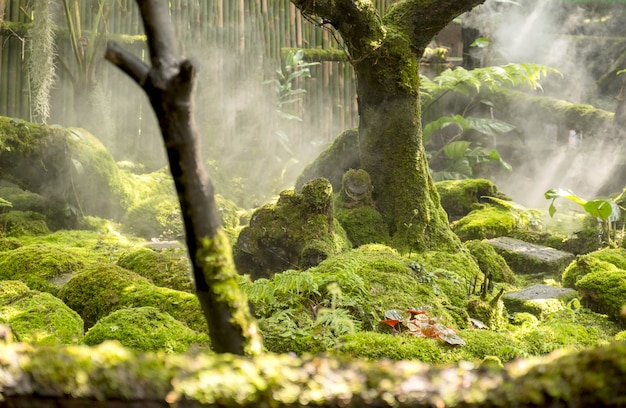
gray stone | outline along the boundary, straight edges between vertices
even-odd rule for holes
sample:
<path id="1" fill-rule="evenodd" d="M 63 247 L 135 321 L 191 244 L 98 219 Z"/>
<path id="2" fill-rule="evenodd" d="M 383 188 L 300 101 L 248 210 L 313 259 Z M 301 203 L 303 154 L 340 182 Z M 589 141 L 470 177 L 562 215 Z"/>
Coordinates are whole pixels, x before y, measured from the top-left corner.
<path id="1" fill-rule="evenodd" d="M 553 312 L 565 309 L 565 301 L 576 296 L 578 292 L 572 289 L 556 287 L 543 284 L 537 284 L 518 291 L 505 294 L 502 298 L 503 302 L 509 313 L 526 312 L 534 315 L 541 319 Z"/>
<path id="2" fill-rule="evenodd" d="M 486 241 L 503 257 L 514 272 L 521 274 L 546 274 L 554 277 L 560 279 L 562 272 L 575 257 L 573 254 L 548 247 L 529 243 L 516 239 L 508 237 L 497 237 Z"/>

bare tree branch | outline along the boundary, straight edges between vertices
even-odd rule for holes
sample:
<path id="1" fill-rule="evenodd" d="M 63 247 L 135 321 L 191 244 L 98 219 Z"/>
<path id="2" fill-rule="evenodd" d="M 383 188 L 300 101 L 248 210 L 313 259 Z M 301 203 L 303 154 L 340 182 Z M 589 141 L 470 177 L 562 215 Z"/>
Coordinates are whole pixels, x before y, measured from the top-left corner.
<path id="1" fill-rule="evenodd" d="M 141 86 L 148 96 L 159 123 L 181 208 L 186 234 L 186 242 L 191 260 L 197 295 L 208 323 L 212 345 L 215 352 L 240 354 L 260 352 L 262 347 L 255 321 L 251 316 L 247 301 L 237 286 L 237 273 L 234 266 L 230 246 L 219 221 L 212 182 L 208 176 L 200 154 L 199 138 L 193 119 L 193 103 L 192 94 L 195 87 L 196 69 L 189 60 L 181 60 L 176 56 L 174 35 L 169 16 L 168 3 L 161 0 L 138 0 L 147 36 L 152 66 L 148 67 L 139 60 L 112 43 L 108 44 L 106 58 L 125 72 Z"/>

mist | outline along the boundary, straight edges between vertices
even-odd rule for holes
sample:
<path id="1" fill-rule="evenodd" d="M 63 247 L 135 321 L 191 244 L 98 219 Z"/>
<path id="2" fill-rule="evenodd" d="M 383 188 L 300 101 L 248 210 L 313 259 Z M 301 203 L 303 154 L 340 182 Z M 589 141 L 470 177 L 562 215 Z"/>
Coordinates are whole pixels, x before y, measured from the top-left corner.
<path id="1" fill-rule="evenodd" d="M 533 0 L 514 2 L 489 0 L 468 14 L 463 21 L 465 25 L 478 29 L 481 35 L 489 38 L 490 44 L 480 57 L 491 65 L 528 62 L 541 64 L 558 69 L 564 77 L 551 76 L 542 80 L 543 89 L 539 94 L 581 104 L 588 104 L 613 112 L 616 105 L 615 97 L 619 92 L 615 73 L 608 73 L 613 76 L 603 87 L 597 82 L 624 50 L 604 37 L 617 37 L 623 35 L 623 13 L 612 3 L 591 5 L 575 1 Z M 550 124 L 538 124 L 532 117 L 523 118 L 521 125 L 529 155 L 508 175 L 500 176 L 496 181 L 500 189 L 522 204 L 546 209 L 548 205 L 542 194 L 549 188 L 569 188 L 585 199 L 595 198 L 599 194 L 614 193 L 602 188 L 606 184 L 617 185 L 611 179 L 617 177 L 621 157 L 616 146 L 598 134 L 582 134 L 575 129 L 558 129 Z M 577 146 L 568 142 L 573 131 L 579 139 Z M 533 157 L 533 146 L 541 153 Z M 515 117 L 515 112 L 508 113 Z"/>

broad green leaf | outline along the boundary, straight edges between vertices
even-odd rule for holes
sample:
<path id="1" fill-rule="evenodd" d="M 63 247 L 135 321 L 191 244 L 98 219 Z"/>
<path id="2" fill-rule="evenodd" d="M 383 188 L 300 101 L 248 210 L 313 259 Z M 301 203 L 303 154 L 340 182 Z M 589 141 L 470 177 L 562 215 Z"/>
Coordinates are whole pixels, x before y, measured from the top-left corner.
<path id="1" fill-rule="evenodd" d="M 471 143 L 472 142 L 466 141 L 454 141 L 444 146 L 444 154 L 451 159 L 460 158 L 464 157 Z"/>
<path id="2" fill-rule="evenodd" d="M 570 200 L 582 206 L 584 206 L 587 201 L 578 196 L 570 190 L 566 189 L 550 189 L 544 193 L 544 197 L 547 199 L 565 198 Z"/>
<path id="3" fill-rule="evenodd" d="M 586 202 L 583 207 L 590 215 L 599 218 L 605 221 L 614 221 L 619 219 L 620 214 L 620 210 L 618 206 L 612 201 L 607 199 L 596 199 Z"/>
<path id="4" fill-rule="evenodd" d="M 467 123 L 475 130 L 489 136 L 496 136 L 500 134 L 508 133 L 516 128 L 515 126 L 506 122 L 500 120 L 487 118 L 467 117 Z"/>
<path id="5" fill-rule="evenodd" d="M 470 47 L 483 48 L 484 48 L 490 45 L 490 39 L 485 37 L 480 37 L 476 39 L 470 44 Z"/>
<path id="6" fill-rule="evenodd" d="M 470 125 L 464 117 L 460 115 L 455 115 L 451 116 L 443 116 L 436 120 L 427 124 L 423 130 L 422 135 L 423 143 L 427 142 L 435 131 L 439 129 L 442 129 L 452 124 L 456 125 L 463 131 L 471 129 Z"/>

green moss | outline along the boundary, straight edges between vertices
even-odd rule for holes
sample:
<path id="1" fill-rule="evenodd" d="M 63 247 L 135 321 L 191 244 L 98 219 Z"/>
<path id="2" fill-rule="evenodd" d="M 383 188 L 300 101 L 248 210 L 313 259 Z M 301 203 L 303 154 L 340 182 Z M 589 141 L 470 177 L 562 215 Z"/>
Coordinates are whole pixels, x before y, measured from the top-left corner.
<path id="1" fill-rule="evenodd" d="M 46 201 L 41 195 L 16 187 L 0 187 L 0 197 L 6 199 L 12 204 L 12 209 L 20 211 L 32 211 L 45 214 L 46 206 Z"/>
<path id="2" fill-rule="evenodd" d="M 496 357 L 502 361 L 506 362 L 526 355 L 525 346 L 522 342 L 512 338 L 509 333 L 489 330 L 469 329 L 458 331 L 459 336 L 466 341 L 466 344 L 453 350 L 457 354 L 453 360 L 458 361 L 465 360 L 470 361 L 481 360 L 490 357 Z"/>
<path id="3" fill-rule="evenodd" d="M 283 58 L 291 52 L 296 53 L 294 52 L 303 51 L 304 53 L 304 61 L 309 62 L 343 61 L 347 61 L 347 55 L 345 49 L 331 48 L 322 49 L 318 48 L 290 48 L 283 47 L 281 50 L 281 55 Z"/>
<path id="4" fill-rule="evenodd" d="M 154 307 L 139 307 L 118 310 L 101 319 L 87 331 L 82 342 L 88 345 L 96 345 L 108 340 L 116 340 L 126 347 L 147 351 L 163 351 L 173 353 L 186 351 L 193 344 L 208 347 L 210 342 L 207 333 L 199 334 L 171 316 Z"/>
<path id="5" fill-rule="evenodd" d="M 140 201 L 128 209 L 124 226 L 127 230 L 138 236 L 148 239 L 154 238 L 165 239 L 181 239 L 184 235 L 183 224 L 178 201 L 173 197 L 169 195 L 152 196 Z"/>
<path id="6" fill-rule="evenodd" d="M 514 325 L 523 326 L 534 326 L 538 324 L 539 320 L 536 315 L 526 312 L 516 312 L 518 313 L 514 313 L 513 323 Z"/>
<path id="7" fill-rule="evenodd" d="M 148 280 L 134 273 L 115 265 L 98 265 L 87 269 L 73 276 L 58 295 L 69 307 L 78 312 L 85 322 L 85 327 L 90 328 L 100 319 L 114 311 L 129 307 L 152 306 L 168 313 L 194 330 L 200 332 L 207 332 L 207 327 L 197 297 L 192 294 L 152 285 Z"/>
<path id="8" fill-rule="evenodd" d="M 473 240 L 480 240 L 484 239 L 510 235 L 511 233 L 518 225 L 516 217 L 507 209 L 489 205 L 485 205 L 482 209 L 474 210 L 456 222 L 452 224 L 452 228 L 462 241 Z"/>
<path id="9" fill-rule="evenodd" d="M 46 218 L 41 214 L 33 211 L 18 211 L 14 210 L 0 215 L 0 232 L 4 232 L 8 236 L 18 237 L 24 235 L 44 235 L 50 233 L 46 222 Z"/>
<path id="10" fill-rule="evenodd" d="M 344 230 L 333 216 L 332 195 L 332 188 L 328 180 L 316 178 L 303 186 L 301 195 L 292 190 L 282 191 L 276 203 L 266 205 L 256 210 L 251 217 L 250 224 L 241 231 L 234 249 L 234 257 L 239 271 L 249 275 L 254 279 L 270 276 L 274 273 L 294 268 L 305 268 L 351 247 Z"/>
<path id="11" fill-rule="evenodd" d="M 480 299 L 472 299 L 468 302 L 467 309 L 469 316 L 482 322 L 493 330 L 497 330 L 501 328 L 506 324 L 505 317 L 506 310 L 505 309 L 502 300 L 497 296 L 491 300 L 487 301 Z"/>
<path id="12" fill-rule="evenodd" d="M 7 305 L 25 295 L 25 294 L 31 290 L 22 282 L 17 280 L 0 280 L 0 305 Z"/>
<path id="13" fill-rule="evenodd" d="M 626 341 L 626 330 L 624 330 L 617 333 L 614 338 L 617 341 Z"/>
<path id="14" fill-rule="evenodd" d="M 622 309 L 626 301 L 626 270 L 619 269 L 607 270 L 589 273 L 576 282 L 576 287 L 581 295 L 581 299 L 584 304 L 596 312 L 603 313 L 618 321 L 625 322 L 626 318 L 622 314 Z"/>
<path id="15" fill-rule="evenodd" d="M 476 260 L 480 269 L 483 273 L 483 274 L 494 282 L 503 282 L 511 284 L 515 284 L 515 276 L 513 272 L 502 256 L 498 254 L 492 246 L 485 242 L 476 240 L 471 240 L 464 243 L 465 246 Z"/>
<path id="16" fill-rule="evenodd" d="M 87 264 L 75 251 L 52 245 L 27 245 L 11 251 L 4 252 L 0 260 L 0 279 L 15 280 L 22 280 L 29 288 L 46 292 L 56 295 L 64 283 L 70 276 L 84 268 Z"/>
<path id="17" fill-rule="evenodd" d="M 594 273 L 604 271 L 613 271 L 617 269 L 626 269 L 626 249 L 622 248 L 606 248 L 601 250 L 584 255 L 577 256 L 575 260 L 570 263 L 564 271 L 562 277 L 563 287 L 576 288 L 576 282 L 589 273 Z"/>
<path id="18" fill-rule="evenodd" d="M 75 230 L 60 230 L 44 236 L 28 237 L 20 237 L 24 245 L 32 245 L 53 246 L 59 248 L 67 248 L 86 264 L 115 262 L 120 255 L 126 252 L 137 248 L 145 242 L 145 241 L 132 236 L 125 236 L 118 232 L 118 226 L 109 221 L 101 220 L 100 228 L 95 231 Z"/>
<path id="19" fill-rule="evenodd" d="M 537 316 L 537 318 L 542 319 L 553 313 L 564 309 L 565 307 L 564 303 L 559 299 L 536 299 L 526 300 L 509 297 L 505 297 L 504 301 L 506 309 L 509 313 L 516 313 L 525 312 Z"/>
<path id="20" fill-rule="evenodd" d="M 531 324 L 523 324 L 521 328 L 514 332 L 514 338 L 524 344 L 525 349 L 529 355 L 544 355 L 555 350 L 567 348 L 579 350 L 608 343 L 612 338 L 615 332 L 615 328 L 610 328 L 601 321 L 601 317 L 596 318 L 599 322 L 594 322 L 589 319 L 581 320 L 567 311 L 563 311 L 552 315 L 549 319 Z"/>
<path id="21" fill-rule="evenodd" d="M 194 284 L 191 272 L 191 266 L 186 251 L 178 250 L 168 250 L 158 252 L 148 248 L 141 248 L 121 256 L 117 263 L 121 267 L 134 272 L 146 278 L 155 285 L 177 290 L 193 293 L 194 289 Z"/>
<path id="22" fill-rule="evenodd" d="M 340 345 L 336 352 L 337 354 L 347 356 L 357 359 L 379 360 L 380 359 L 403 360 L 417 360 L 430 363 L 442 362 L 445 358 L 437 339 L 418 338 L 413 336 L 394 336 L 389 334 L 372 332 L 366 331 L 344 336 Z"/>
<path id="23" fill-rule="evenodd" d="M 16 249 L 22 246 L 22 245 L 21 241 L 14 237 L 6 237 L 2 235 L 0 235 L 0 252 L 5 251 Z"/>
<path id="24" fill-rule="evenodd" d="M 0 290 L 1 295 L 0 310 L 0 321 L 10 326 L 19 341 L 41 344 L 70 344 L 79 342 L 84 333 L 83 322 L 79 315 L 68 307 L 59 299 L 47 293 L 29 290 L 17 281 L 3 281 Z"/>
<path id="25" fill-rule="evenodd" d="M 494 197 L 505 200 L 511 200 L 507 196 L 498 191 L 497 188 L 491 181 L 484 179 L 468 179 L 464 180 L 448 180 L 436 182 L 435 186 L 439 194 L 442 206 L 451 220 L 458 219 L 465 216 L 474 210 L 484 208 L 485 204 L 491 202 L 484 197 Z"/>
<path id="26" fill-rule="evenodd" d="M 370 206 L 361 206 L 353 208 L 336 208 L 335 215 L 336 218 L 346 232 L 348 238 L 352 243 L 353 247 L 357 247 L 365 244 L 374 243 L 388 244 L 390 239 L 386 224 L 383 221 L 381 214 L 374 208 Z"/>

